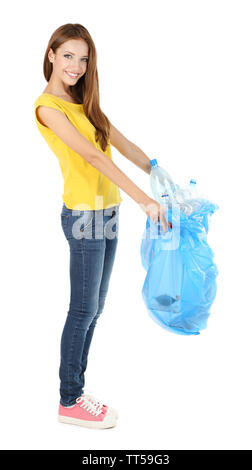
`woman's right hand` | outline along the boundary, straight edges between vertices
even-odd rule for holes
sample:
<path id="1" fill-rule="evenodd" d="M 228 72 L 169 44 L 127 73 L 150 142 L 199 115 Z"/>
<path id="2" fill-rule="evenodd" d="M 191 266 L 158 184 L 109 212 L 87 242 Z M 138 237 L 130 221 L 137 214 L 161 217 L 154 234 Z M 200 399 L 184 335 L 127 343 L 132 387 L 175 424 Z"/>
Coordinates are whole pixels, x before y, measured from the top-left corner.
<path id="1" fill-rule="evenodd" d="M 172 224 L 167 220 L 166 215 L 167 209 L 163 206 L 153 199 L 149 197 L 147 197 L 143 202 L 139 203 L 140 206 L 147 216 L 151 218 L 155 224 L 160 220 L 160 222 L 165 233 L 168 229 L 167 227 L 171 228 L 172 230 Z"/>

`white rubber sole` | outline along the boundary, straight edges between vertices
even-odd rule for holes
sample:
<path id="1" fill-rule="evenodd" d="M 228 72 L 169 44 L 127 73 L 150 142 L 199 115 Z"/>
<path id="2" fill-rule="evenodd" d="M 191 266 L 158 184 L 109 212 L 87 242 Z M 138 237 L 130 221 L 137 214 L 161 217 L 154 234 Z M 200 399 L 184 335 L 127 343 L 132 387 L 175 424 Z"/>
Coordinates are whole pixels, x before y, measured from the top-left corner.
<path id="1" fill-rule="evenodd" d="M 115 418 L 118 419 L 118 415 L 119 415 L 117 410 L 115 408 L 111 408 L 110 406 L 111 412 L 113 415 L 114 413 Z"/>
<path id="2" fill-rule="evenodd" d="M 116 418 L 113 416 L 109 416 L 105 417 L 103 421 L 91 421 L 78 419 L 60 415 L 58 415 L 58 421 L 62 423 L 68 424 L 72 424 L 84 427 L 96 429 L 103 429 L 110 428 L 116 426 L 117 422 Z"/>

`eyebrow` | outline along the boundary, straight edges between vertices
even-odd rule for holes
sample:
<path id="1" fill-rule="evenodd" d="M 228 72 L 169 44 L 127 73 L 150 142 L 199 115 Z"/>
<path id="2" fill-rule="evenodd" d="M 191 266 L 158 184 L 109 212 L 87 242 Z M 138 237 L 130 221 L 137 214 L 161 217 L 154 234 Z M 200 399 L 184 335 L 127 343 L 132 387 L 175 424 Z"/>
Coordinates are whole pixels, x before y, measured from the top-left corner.
<path id="1" fill-rule="evenodd" d="M 63 52 L 68 52 L 73 55 L 75 55 L 75 54 L 69 51 L 65 51 Z M 83 59 L 83 57 L 88 58 L 88 56 L 82 56 Z"/>

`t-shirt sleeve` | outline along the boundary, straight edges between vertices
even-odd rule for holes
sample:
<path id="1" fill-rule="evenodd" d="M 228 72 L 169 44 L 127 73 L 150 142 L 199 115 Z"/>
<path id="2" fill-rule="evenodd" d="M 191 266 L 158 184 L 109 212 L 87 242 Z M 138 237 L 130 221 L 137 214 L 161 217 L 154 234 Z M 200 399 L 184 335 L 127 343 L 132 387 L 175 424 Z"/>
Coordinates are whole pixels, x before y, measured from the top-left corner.
<path id="1" fill-rule="evenodd" d="M 37 110 L 40 105 L 47 106 L 60 111 L 66 115 L 62 106 L 58 103 L 51 97 L 47 95 L 42 95 L 38 97 L 34 103 L 34 110 L 36 123 L 39 129 L 45 131 L 49 134 L 54 134 L 54 132 L 49 128 L 40 122 L 40 121 L 37 114 Z"/>

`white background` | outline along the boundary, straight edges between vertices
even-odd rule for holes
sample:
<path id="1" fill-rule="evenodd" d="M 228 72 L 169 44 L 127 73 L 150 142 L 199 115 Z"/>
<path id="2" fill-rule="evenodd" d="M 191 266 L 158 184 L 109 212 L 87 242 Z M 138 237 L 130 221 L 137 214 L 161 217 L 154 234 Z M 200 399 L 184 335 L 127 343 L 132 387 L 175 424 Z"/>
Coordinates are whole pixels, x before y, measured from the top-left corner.
<path id="1" fill-rule="evenodd" d="M 1 157 L 1 244 L 2 292 L 0 352 L 1 362 L 1 449 L 251 449 L 251 337 L 252 333 L 251 282 L 251 74 L 252 15 L 249 1 L 216 0 L 182 1 L 61 1 L 51 2 L 13 2 L 5 5 L 1 31 L 1 114 L 2 120 Z M 86 385 L 98 398 L 119 410 L 119 419 L 116 428 L 101 431 L 61 424 L 57 420 L 59 397 L 59 343 L 69 304 L 69 249 L 60 224 L 63 184 L 58 161 L 36 128 L 33 103 L 47 85 L 43 75 L 43 58 L 50 36 L 57 27 L 68 22 L 82 24 L 89 30 L 97 49 L 101 107 L 114 125 L 151 158 L 156 158 L 178 184 L 184 185 L 194 176 L 199 186 L 220 208 L 212 217 L 208 239 L 219 270 L 218 291 L 206 329 L 197 336 L 187 337 L 169 333 L 150 319 L 141 296 L 145 275 L 140 258 L 140 245 L 146 221 L 146 215 L 133 200 L 122 191 L 118 248 L 105 308 L 94 333 L 86 375 Z M 113 160 L 139 187 L 152 197 L 148 175 L 126 159 L 112 146 Z"/>

